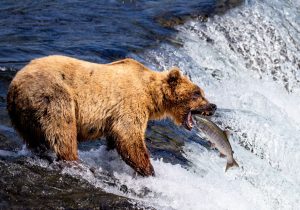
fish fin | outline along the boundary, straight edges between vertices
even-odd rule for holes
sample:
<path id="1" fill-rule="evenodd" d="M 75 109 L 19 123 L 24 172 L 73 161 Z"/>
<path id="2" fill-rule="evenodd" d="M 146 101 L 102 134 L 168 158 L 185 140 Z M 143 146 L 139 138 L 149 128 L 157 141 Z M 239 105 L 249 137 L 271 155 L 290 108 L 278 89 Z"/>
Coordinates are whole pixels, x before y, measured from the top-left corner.
<path id="1" fill-rule="evenodd" d="M 228 130 L 224 130 L 223 132 L 227 138 L 227 141 L 229 139 L 230 135 L 230 131 Z"/>
<path id="2" fill-rule="evenodd" d="M 222 158 L 225 158 L 227 156 L 221 153 L 220 154 L 219 156 Z"/>
<path id="3" fill-rule="evenodd" d="M 236 166 L 237 167 L 239 167 L 238 163 L 233 159 L 232 163 L 228 163 L 228 161 L 225 169 L 225 173 L 229 168 Z"/>
<path id="4" fill-rule="evenodd" d="M 239 167 L 239 165 L 235 160 L 234 158 L 233 160 L 233 166 Z"/>

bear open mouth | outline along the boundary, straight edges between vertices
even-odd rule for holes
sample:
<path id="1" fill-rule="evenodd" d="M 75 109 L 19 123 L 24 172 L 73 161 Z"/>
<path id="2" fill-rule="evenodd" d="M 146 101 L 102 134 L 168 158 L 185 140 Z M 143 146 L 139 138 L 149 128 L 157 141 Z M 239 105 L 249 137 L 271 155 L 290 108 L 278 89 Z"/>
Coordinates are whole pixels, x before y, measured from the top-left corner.
<path id="1" fill-rule="evenodd" d="M 191 111 L 189 111 L 185 118 L 184 125 L 187 130 L 191 130 L 193 128 L 194 124 L 194 122 L 192 118 L 192 114 Z"/>
<path id="2" fill-rule="evenodd" d="M 194 125 L 194 121 L 193 120 L 192 115 L 197 114 L 199 114 L 205 116 L 210 116 L 214 114 L 217 108 L 218 107 L 214 104 L 210 104 L 212 103 L 208 104 L 199 108 L 194 109 L 190 110 L 189 111 L 186 115 L 185 115 L 183 124 L 184 126 L 187 130 L 191 130 L 192 129 Z"/>

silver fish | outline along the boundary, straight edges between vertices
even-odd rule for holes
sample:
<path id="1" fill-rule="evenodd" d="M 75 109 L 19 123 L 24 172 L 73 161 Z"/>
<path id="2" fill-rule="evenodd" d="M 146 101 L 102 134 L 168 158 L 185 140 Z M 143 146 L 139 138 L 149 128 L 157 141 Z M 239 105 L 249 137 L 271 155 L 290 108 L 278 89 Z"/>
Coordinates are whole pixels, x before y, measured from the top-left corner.
<path id="1" fill-rule="evenodd" d="M 213 148 L 217 148 L 220 152 L 220 156 L 222 157 L 226 156 L 227 160 L 227 164 L 226 167 L 225 172 L 231 167 L 235 166 L 239 167 L 239 166 L 233 157 L 233 153 L 232 148 L 228 139 L 228 132 L 222 130 L 214 123 L 208 119 L 200 116 L 198 115 L 193 115 L 193 119 L 195 123 L 197 128 L 203 133 L 209 142 L 211 142 Z"/>

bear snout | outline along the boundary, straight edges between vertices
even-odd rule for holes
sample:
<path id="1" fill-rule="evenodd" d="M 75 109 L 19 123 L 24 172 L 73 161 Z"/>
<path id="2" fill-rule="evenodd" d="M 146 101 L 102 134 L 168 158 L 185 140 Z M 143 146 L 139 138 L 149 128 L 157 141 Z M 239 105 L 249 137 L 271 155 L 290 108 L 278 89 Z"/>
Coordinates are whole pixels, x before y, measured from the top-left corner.
<path id="1" fill-rule="evenodd" d="M 206 116 L 210 116 L 214 114 L 217 108 L 217 106 L 216 105 L 212 103 L 209 103 L 196 109 L 192 110 L 191 111 L 192 114 L 200 114 Z"/>
<path id="2" fill-rule="evenodd" d="M 213 114 L 214 114 L 217 108 L 217 106 L 216 105 L 211 103 L 212 104 L 209 104 L 211 111 L 212 109 Z"/>

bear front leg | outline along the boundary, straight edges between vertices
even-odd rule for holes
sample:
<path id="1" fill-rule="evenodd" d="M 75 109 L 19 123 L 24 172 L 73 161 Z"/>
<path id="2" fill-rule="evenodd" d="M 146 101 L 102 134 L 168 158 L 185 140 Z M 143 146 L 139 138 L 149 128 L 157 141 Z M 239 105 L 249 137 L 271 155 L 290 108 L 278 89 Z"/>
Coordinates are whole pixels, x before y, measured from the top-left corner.
<path id="1" fill-rule="evenodd" d="M 116 148 L 118 152 L 121 156 L 124 161 L 130 166 L 139 174 L 143 176 L 155 176 L 155 173 L 152 165 L 150 161 L 150 158 L 149 153 L 146 147 L 144 139 L 144 135 L 134 131 L 130 129 L 130 134 L 128 131 L 126 134 L 118 135 L 117 136 L 115 144 Z"/>

